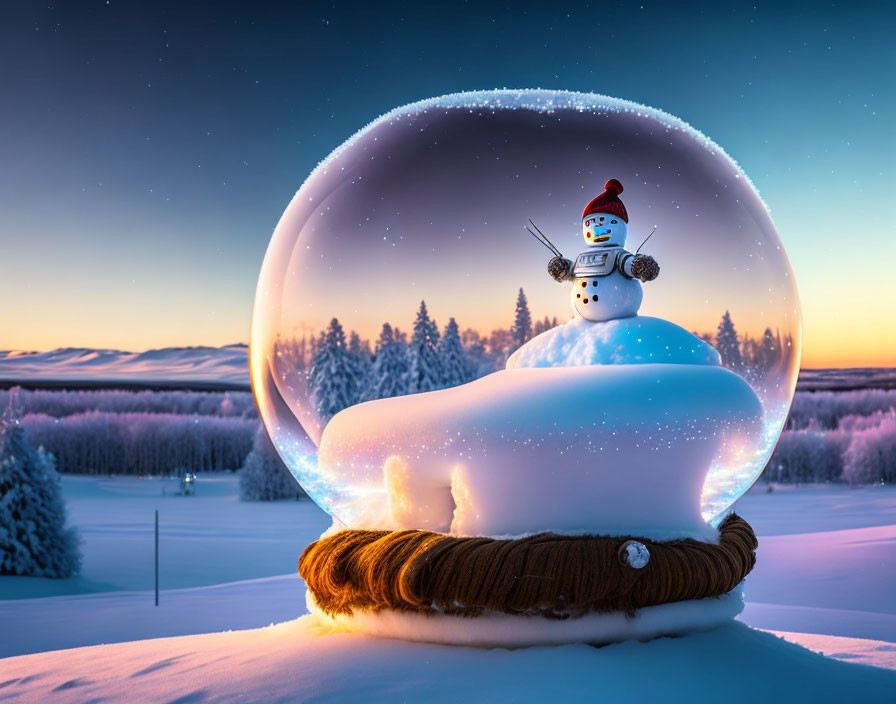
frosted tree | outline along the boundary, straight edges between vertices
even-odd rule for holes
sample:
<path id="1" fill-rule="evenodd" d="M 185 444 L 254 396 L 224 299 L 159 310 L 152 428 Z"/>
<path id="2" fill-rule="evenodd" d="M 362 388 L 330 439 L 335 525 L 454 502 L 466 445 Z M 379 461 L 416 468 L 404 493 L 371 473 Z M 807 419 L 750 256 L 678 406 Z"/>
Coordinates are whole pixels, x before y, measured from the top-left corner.
<path id="1" fill-rule="evenodd" d="M 859 429 L 852 433 L 850 442 L 843 454 L 844 461 L 843 476 L 851 485 L 878 483 L 892 484 L 896 478 L 896 417 L 891 413 L 879 417 L 879 423 Z"/>
<path id="2" fill-rule="evenodd" d="M 388 323 L 384 323 L 376 347 L 376 353 L 368 379 L 361 396 L 362 401 L 400 396 L 408 393 L 409 358 L 406 346 L 396 339 L 394 331 Z"/>
<path id="3" fill-rule="evenodd" d="M 758 357 L 757 361 L 759 366 L 765 370 L 769 370 L 775 367 L 778 362 L 780 347 L 780 340 L 776 339 L 770 328 L 766 328 L 759 346 L 757 354 Z"/>
<path id="4" fill-rule="evenodd" d="M 741 340 L 741 359 L 744 367 L 761 367 L 761 359 L 760 344 L 746 333 Z"/>
<path id="5" fill-rule="evenodd" d="M 372 363 L 372 355 L 370 349 L 369 341 L 360 339 L 358 333 L 353 330 L 349 335 L 348 350 L 352 357 L 356 368 L 356 372 L 359 386 L 358 391 L 359 399 L 363 395 L 363 391 L 369 383 L 369 375 L 371 371 Z"/>
<path id="6" fill-rule="evenodd" d="M 349 352 L 362 360 L 365 364 L 370 362 L 372 356 L 369 341 L 365 340 L 362 341 L 357 332 L 353 331 L 350 333 L 348 346 Z"/>
<path id="7" fill-rule="evenodd" d="M 495 360 L 495 365 L 496 369 L 504 368 L 508 357 L 514 349 L 514 342 L 511 330 L 503 329 L 495 329 L 489 334 L 488 343 L 488 348 L 490 356 Z"/>
<path id="8" fill-rule="evenodd" d="M 254 418 L 183 415 L 168 413 L 111 413 L 92 411 L 56 418 L 41 414 L 29 414 L 20 421 L 28 440 L 33 446 L 42 446 L 54 455 L 58 471 L 92 474 L 117 473 L 149 475 L 166 474 L 179 467 L 193 472 L 232 470 L 240 467 L 251 449 L 258 421 Z"/>
<path id="9" fill-rule="evenodd" d="M 285 362 L 296 372 L 301 373 L 305 371 L 307 365 L 308 349 L 309 345 L 304 334 L 301 340 L 294 338 L 285 339 L 279 336 L 274 346 L 276 356 Z M 312 349 L 314 342 L 312 338 Z"/>
<path id="10" fill-rule="evenodd" d="M 311 396 L 316 410 L 323 423 L 328 422 L 336 413 L 358 402 L 360 396 L 361 372 L 357 358 L 348 351 L 343 328 L 337 319 L 333 317 L 322 341 L 318 342 L 316 351 L 312 363 L 309 378 Z"/>
<path id="11" fill-rule="evenodd" d="M 816 423 L 802 430 L 784 432 L 764 472 L 765 481 L 800 482 L 824 482 L 839 481 L 843 472 L 843 451 L 849 443 L 849 434 L 836 431 L 823 431 Z"/>
<path id="12" fill-rule="evenodd" d="M 263 426 L 260 425 L 255 435 L 252 447 L 239 473 L 241 500 L 256 501 L 269 501 L 288 498 L 298 498 L 304 493 L 278 455 Z"/>
<path id="13" fill-rule="evenodd" d="M 439 355 L 441 359 L 442 372 L 441 387 L 446 388 L 466 383 L 472 379 L 471 366 L 467 358 L 461 340 L 458 325 L 452 316 L 445 328 L 438 347 Z"/>
<path id="14" fill-rule="evenodd" d="M 532 337 L 532 328 L 531 317 L 526 296 L 522 288 L 520 288 L 518 294 L 516 305 L 514 323 L 511 331 L 514 348 L 518 348 Z"/>
<path id="15" fill-rule="evenodd" d="M 408 337 L 407 333 L 401 330 L 397 327 L 393 327 L 393 336 L 396 342 L 406 347 L 408 346 Z"/>
<path id="16" fill-rule="evenodd" d="M 219 409 L 219 415 L 223 417 L 231 417 L 235 415 L 235 406 L 228 392 L 226 393 L 220 404 Z"/>
<path id="17" fill-rule="evenodd" d="M 293 353 L 293 363 L 297 370 L 304 371 L 308 365 L 309 357 L 309 345 L 306 337 L 304 334 L 300 340 L 294 340 Z"/>
<path id="18" fill-rule="evenodd" d="M 720 355 L 723 366 L 733 370 L 739 370 L 743 366 L 743 362 L 737 333 L 731 318 L 730 313 L 727 309 L 720 322 L 716 339 L 716 347 Z"/>
<path id="19" fill-rule="evenodd" d="M 548 316 L 545 316 L 543 320 L 536 321 L 533 326 L 533 336 L 536 336 L 545 332 L 557 326 L 557 319 L 555 316 L 552 321 Z"/>
<path id="20" fill-rule="evenodd" d="M 408 393 L 416 393 L 429 391 L 441 388 L 442 373 L 440 356 L 437 348 L 439 341 L 439 334 L 437 324 L 430 318 L 424 301 L 421 302 L 413 328 L 413 332 L 409 347 L 410 363 Z"/>
<path id="21" fill-rule="evenodd" d="M 68 578 L 79 573 L 81 560 L 77 534 L 73 528 L 66 526 L 66 509 L 59 478 L 52 455 L 30 445 L 16 413 L 9 409 L 0 419 L 0 574 L 57 578 Z"/>
<path id="22" fill-rule="evenodd" d="M 465 350 L 469 353 L 475 350 L 484 353 L 486 352 L 486 346 L 485 341 L 478 331 L 472 328 L 466 328 L 461 334 L 461 340 Z"/>
<path id="23" fill-rule="evenodd" d="M 461 338 L 467 359 L 471 366 L 471 378 L 477 378 L 496 371 L 496 363 L 494 358 L 488 353 L 486 341 L 476 330 L 469 328 L 462 332 Z"/>
<path id="24" fill-rule="evenodd" d="M 312 337 L 310 343 L 310 363 L 313 364 L 314 357 L 317 355 L 318 351 L 324 348 L 326 344 L 327 334 L 326 330 L 322 330 L 317 337 Z"/>

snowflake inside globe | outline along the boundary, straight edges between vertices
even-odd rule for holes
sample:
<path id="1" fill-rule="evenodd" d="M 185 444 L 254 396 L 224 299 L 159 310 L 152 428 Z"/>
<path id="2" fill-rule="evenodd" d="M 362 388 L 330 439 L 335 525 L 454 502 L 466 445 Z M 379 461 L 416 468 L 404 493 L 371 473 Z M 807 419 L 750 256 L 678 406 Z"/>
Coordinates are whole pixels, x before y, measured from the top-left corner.
<path id="1" fill-rule="evenodd" d="M 762 471 L 782 430 L 795 386 L 800 347 L 800 311 L 791 268 L 767 209 L 744 173 L 720 147 L 677 118 L 645 106 L 593 94 L 530 90 L 453 94 L 396 109 L 362 129 L 325 159 L 301 186 L 276 228 L 259 279 L 251 341 L 251 376 L 264 423 L 284 461 L 311 497 L 347 527 L 429 529 L 459 535 L 521 535 L 542 532 L 710 538 L 718 521 Z"/>

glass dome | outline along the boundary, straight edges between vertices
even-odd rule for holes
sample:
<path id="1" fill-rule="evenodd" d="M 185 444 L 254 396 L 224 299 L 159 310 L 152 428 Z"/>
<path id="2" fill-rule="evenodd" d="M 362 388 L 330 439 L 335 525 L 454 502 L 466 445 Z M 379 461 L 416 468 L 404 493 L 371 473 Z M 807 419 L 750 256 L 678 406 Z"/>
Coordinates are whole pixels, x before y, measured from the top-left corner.
<path id="1" fill-rule="evenodd" d="M 319 505 L 349 526 L 357 519 L 350 509 L 376 493 L 375 479 L 319 472 L 315 451 L 328 420 L 342 409 L 365 400 L 448 386 L 501 369 L 520 339 L 512 331 L 522 288 L 535 333 L 565 322 L 571 318 L 568 291 L 545 274 L 549 254 L 525 231 L 530 217 L 567 257 L 581 250 L 582 209 L 612 177 L 620 180 L 629 217 L 627 247 L 633 252 L 656 225 L 657 230 L 641 251 L 661 261 L 662 277 L 645 285 L 640 314 L 670 320 L 718 347 L 723 365 L 745 378 L 761 401 L 764 415 L 762 436 L 719 454 L 703 487 L 702 516 L 715 523 L 761 473 L 783 428 L 795 386 L 802 342 L 798 296 L 789 261 L 765 205 L 742 170 L 719 146 L 681 120 L 655 109 L 600 95 L 539 90 L 455 93 L 398 108 L 374 121 L 332 152 L 309 176 L 286 209 L 274 233 L 261 270 L 254 311 L 250 350 L 252 383 L 262 418 L 278 451 L 300 484 Z M 435 354 L 462 355 L 458 374 L 427 382 L 405 349 L 415 330 L 426 337 Z"/>

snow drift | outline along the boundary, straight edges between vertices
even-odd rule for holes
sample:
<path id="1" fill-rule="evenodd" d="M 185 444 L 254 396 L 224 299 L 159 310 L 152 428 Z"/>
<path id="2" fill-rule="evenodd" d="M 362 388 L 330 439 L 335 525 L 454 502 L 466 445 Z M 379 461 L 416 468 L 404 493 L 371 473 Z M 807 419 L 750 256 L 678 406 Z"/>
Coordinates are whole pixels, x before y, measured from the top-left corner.
<path id="1" fill-rule="evenodd" d="M 770 701 L 793 702 L 892 702 L 896 672 L 833 660 L 737 622 L 715 630 L 642 643 L 634 641 L 598 648 L 576 645 L 509 650 L 428 645 L 343 633 L 310 615 L 297 620 L 262 629 L 160 639 L 37 654 L 0 660 L 0 692 L 14 701 L 73 703 L 94 701 L 213 702 L 252 702 L 503 701 L 526 702 L 562 701 L 665 702 L 722 701 L 729 703 Z"/>
<path id="2" fill-rule="evenodd" d="M 720 366 L 720 357 L 715 348 L 679 326 L 666 320 L 645 316 L 634 316 L 596 324 L 582 318 L 575 318 L 567 323 L 548 330 L 529 341 L 510 356 L 506 368 L 639 364 L 664 363 Z"/>

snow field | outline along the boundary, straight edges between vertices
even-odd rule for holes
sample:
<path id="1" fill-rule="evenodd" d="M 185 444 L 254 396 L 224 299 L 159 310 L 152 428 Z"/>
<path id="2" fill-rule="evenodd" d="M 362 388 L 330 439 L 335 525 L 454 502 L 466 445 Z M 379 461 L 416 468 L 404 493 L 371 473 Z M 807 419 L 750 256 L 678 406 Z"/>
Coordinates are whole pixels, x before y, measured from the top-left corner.
<path id="1" fill-rule="evenodd" d="M 0 697 L 13 702 L 151 701 L 156 702 L 325 702 L 420 701 L 432 702 L 487 701 L 542 702 L 546 701 L 671 702 L 715 701 L 736 702 L 891 702 L 896 683 L 896 672 L 829 659 L 767 633 L 735 623 L 710 631 L 642 643 L 632 641 L 598 648 L 585 645 L 522 648 L 515 650 L 430 645 L 335 632 L 310 615 L 297 620 L 261 629 L 126 643 L 117 645 L 37 654 L 0 661 Z M 846 639 L 820 639 L 815 646 L 835 650 L 849 646 Z M 880 645 L 863 644 L 866 659 Z"/>
<path id="2" fill-rule="evenodd" d="M 62 476 L 70 523 L 78 527 L 84 558 L 81 576 L 70 580 L 48 580 L 25 577 L 0 576 L 0 600 L 68 594 L 143 590 L 153 590 L 153 537 L 155 509 L 160 514 L 160 586 L 162 590 L 207 586 L 281 574 L 296 567 L 300 550 L 330 525 L 330 519 L 309 500 L 273 502 L 239 502 L 238 474 L 200 474 L 195 497 L 176 496 L 179 481 L 160 478 Z"/>
<path id="3" fill-rule="evenodd" d="M 305 613 L 305 590 L 295 571 L 299 551 L 329 527 L 329 518 L 310 501 L 263 503 L 239 502 L 236 475 L 200 476 L 196 497 L 162 496 L 162 479 L 62 477 L 72 522 L 81 529 L 85 559 L 83 576 L 75 580 L 50 580 L 0 577 L 0 657 L 103 643 L 259 627 L 291 620 Z M 887 486 L 851 490 L 843 487 L 777 487 L 771 494 L 759 485 L 742 498 L 736 508 L 755 528 L 760 540 L 757 566 L 745 584 L 747 603 L 740 620 L 755 627 L 787 633 L 786 637 L 842 659 L 891 667 L 896 634 L 896 602 L 891 596 L 896 560 L 892 526 L 896 521 L 896 490 Z M 162 592 L 158 609 L 152 605 L 152 515 L 157 507 L 162 517 Z M 2 661 L 0 684 L 8 679 L 9 661 Z"/>

